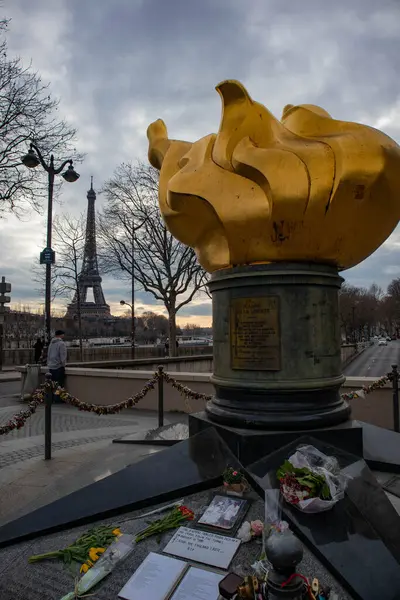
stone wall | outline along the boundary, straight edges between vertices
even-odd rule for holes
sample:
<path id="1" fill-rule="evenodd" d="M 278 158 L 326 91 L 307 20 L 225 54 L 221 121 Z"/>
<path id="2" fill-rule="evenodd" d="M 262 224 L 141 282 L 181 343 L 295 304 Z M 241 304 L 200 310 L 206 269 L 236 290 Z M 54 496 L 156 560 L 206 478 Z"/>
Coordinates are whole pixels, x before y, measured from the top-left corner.
<path id="1" fill-rule="evenodd" d="M 119 346 L 108 346 L 104 347 L 83 348 L 83 358 L 84 362 L 114 361 L 127 361 L 131 359 L 131 348 Z M 34 353 L 33 349 L 7 349 L 3 351 L 3 362 L 4 366 L 24 365 L 33 363 Z M 160 358 L 165 358 L 165 349 L 162 347 L 144 346 L 135 348 L 135 355 L 137 359 Z M 201 354 L 208 354 L 212 353 L 212 347 L 208 346 L 195 346 L 191 347 L 179 347 L 178 352 L 179 356 L 193 356 Z M 79 348 L 68 348 L 68 363 L 77 363 L 79 360 Z"/>
<path id="2" fill-rule="evenodd" d="M 83 349 L 83 364 L 79 360 L 79 348 L 68 348 L 68 365 L 74 366 L 82 365 L 83 367 L 96 368 L 143 369 L 155 369 L 158 364 L 166 364 L 173 359 L 166 357 L 164 348 L 151 346 L 136 348 L 135 353 L 136 359 L 134 363 L 131 359 L 131 349 L 127 347 L 110 347 L 87 348 Z M 212 361 L 212 346 L 195 346 L 193 347 L 180 347 L 178 351 L 179 357 L 195 357 L 201 355 L 207 355 L 208 362 L 201 361 L 197 367 L 189 363 L 179 363 L 168 365 L 169 370 L 177 371 L 211 372 L 213 368 Z M 4 366 L 24 365 L 33 363 L 33 349 L 8 349 L 3 352 Z M 342 367 L 346 366 L 357 354 L 357 347 L 354 343 L 341 346 Z M 152 363 L 151 358 L 157 359 Z"/>

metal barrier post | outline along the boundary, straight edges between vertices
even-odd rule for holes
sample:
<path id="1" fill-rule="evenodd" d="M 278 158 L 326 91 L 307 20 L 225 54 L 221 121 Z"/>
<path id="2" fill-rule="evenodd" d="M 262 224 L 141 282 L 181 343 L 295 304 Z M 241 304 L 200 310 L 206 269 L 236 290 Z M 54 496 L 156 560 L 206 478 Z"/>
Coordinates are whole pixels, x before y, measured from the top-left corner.
<path id="1" fill-rule="evenodd" d="M 164 425 L 164 402 L 163 385 L 164 381 L 163 374 L 163 366 L 159 365 L 158 368 L 158 426 L 161 427 Z"/>
<path id="2" fill-rule="evenodd" d="M 46 389 L 45 402 L 45 460 L 51 460 L 51 454 L 52 414 L 52 410 L 53 392 L 50 386 Z M 51 383 L 51 373 L 46 373 L 45 376 L 46 383 Z"/>
<path id="3" fill-rule="evenodd" d="M 392 365 L 392 375 L 393 397 L 393 411 L 394 431 L 400 432 L 399 404 L 399 399 L 398 380 L 399 374 L 397 365 Z"/>

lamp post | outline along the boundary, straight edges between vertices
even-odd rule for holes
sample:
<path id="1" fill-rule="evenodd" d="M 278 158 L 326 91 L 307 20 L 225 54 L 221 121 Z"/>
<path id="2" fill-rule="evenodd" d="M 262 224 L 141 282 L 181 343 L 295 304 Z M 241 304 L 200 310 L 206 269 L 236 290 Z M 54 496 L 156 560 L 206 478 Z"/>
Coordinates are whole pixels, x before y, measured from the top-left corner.
<path id="1" fill-rule="evenodd" d="M 50 157 L 50 162 L 46 163 L 38 147 L 31 141 L 29 150 L 27 154 L 21 158 L 22 163 L 29 168 L 36 168 L 40 164 L 48 175 L 48 200 L 46 248 L 40 253 L 40 264 L 46 264 L 45 291 L 45 317 L 46 347 L 48 348 L 51 337 L 51 266 L 55 261 L 55 254 L 51 247 L 52 239 L 52 222 L 53 192 L 55 175 L 60 174 L 69 162 L 68 169 L 62 175 L 65 181 L 72 183 L 78 180 L 79 174 L 73 169 L 73 161 L 70 159 L 65 160 L 57 169 L 54 165 L 54 158 L 53 153 Z"/>
<path id="2" fill-rule="evenodd" d="M 135 360 L 135 322 L 134 307 L 134 303 L 130 304 L 124 300 L 120 300 L 120 305 L 124 306 L 125 305 L 131 308 L 131 358 Z"/>

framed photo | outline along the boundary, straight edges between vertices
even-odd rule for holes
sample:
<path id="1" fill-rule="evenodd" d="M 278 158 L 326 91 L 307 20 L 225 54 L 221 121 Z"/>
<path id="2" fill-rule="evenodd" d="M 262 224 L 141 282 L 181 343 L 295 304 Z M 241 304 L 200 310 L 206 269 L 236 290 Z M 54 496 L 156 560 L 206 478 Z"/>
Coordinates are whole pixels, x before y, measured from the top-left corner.
<path id="1" fill-rule="evenodd" d="M 233 496 L 231 496 L 219 493 L 215 493 L 211 501 L 197 522 L 196 525 L 205 529 L 218 530 L 222 533 L 229 534 L 233 534 L 237 529 L 241 523 L 249 507 L 249 500 Z"/>

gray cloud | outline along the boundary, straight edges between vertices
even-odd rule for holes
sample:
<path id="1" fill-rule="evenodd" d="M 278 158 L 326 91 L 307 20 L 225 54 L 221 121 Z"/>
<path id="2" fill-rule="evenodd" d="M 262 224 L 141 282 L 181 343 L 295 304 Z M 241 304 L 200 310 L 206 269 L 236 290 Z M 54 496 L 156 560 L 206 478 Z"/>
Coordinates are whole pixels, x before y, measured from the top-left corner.
<path id="1" fill-rule="evenodd" d="M 342 0 L 332 3 L 310 0 L 295 3 L 291 0 L 203 0 L 199 2 L 180 0 L 95 0 L 83 2 L 79 0 L 14 0 L 4 6 L 4 13 L 12 18 L 9 40 L 11 52 L 20 55 L 27 64 L 32 57 L 34 67 L 51 83 L 53 92 L 61 98 L 60 112 L 79 128 L 78 149 L 88 154 L 78 169 L 82 177 L 76 184 L 63 186 L 57 211 L 80 212 L 86 208 L 86 194 L 92 174 L 98 189 L 120 162 L 146 158 L 147 147 L 146 130 L 148 124 L 160 116 L 166 121 L 171 137 L 193 140 L 218 129 L 220 117 L 220 101 L 213 87 L 225 78 L 241 79 L 254 98 L 264 103 L 279 117 L 285 104 L 307 102 L 320 104 L 336 118 L 360 121 L 380 128 L 400 142 L 400 84 L 398 73 L 400 5 L 397 0 L 354 0 L 350 3 Z M 44 235 L 44 220 L 34 215 L 29 222 L 18 223 L 14 218 L 0 224 L 0 234 L 4 250 L 0 259 L 0 270 L 14 281 L 15 297 L 34 299 L 29 281 L 31 263 L 38 254 Z M 350 282 L 365 285 L 375 281 L 384 286 L 395 276 L 400 257 L 400 247 L 393 244 L 384 246 L 360 266 L 344 274 Z M 117 303 L 122 296 L 129 294 L 129 284 L 105 278 L 104 287 L 108 301 Z M 205 303 L 183 308 L 182 315 L 208 314 Z M 138 294 L 138 301 L 146 306 L 155 304 L 153 298 Z M 103 200 L 99 195 L 97 203 L 100 208 Z"/>

